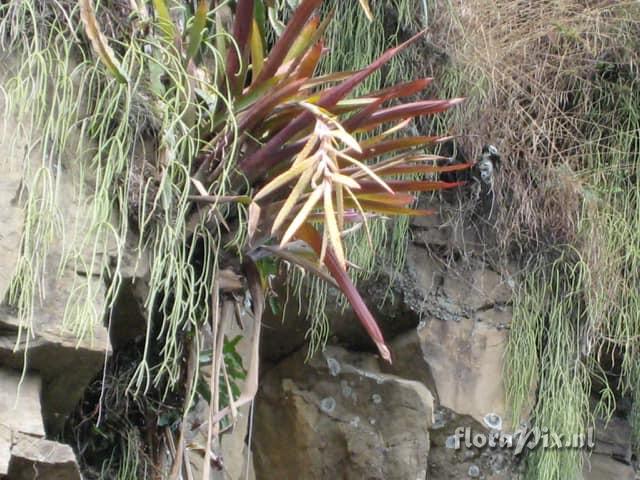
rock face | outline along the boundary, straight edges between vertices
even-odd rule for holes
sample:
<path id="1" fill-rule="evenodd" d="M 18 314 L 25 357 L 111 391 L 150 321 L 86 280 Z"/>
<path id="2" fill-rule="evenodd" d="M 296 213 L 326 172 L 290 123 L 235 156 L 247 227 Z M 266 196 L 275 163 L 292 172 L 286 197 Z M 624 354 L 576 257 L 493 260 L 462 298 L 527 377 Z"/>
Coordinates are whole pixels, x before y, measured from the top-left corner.
<path id="1" fill-rule="evenodd" d="M 13 437 L 12 431 L 8 428 L 4 426 L 0 425 L 0 478 L 5 478 L 8 473 L 9 469 L 9 465 L 11 458 L 12 437 Z"/>
<path id="2" fill-rule="evenodd" d="M 0 234 L 0 273 L 0 292 L 4 293 L 8 289 L 12 274 L 15 269 L 17 261 L 17 253 L 20 243 L 23 220 L 23 215 L 22 210 L 17 204 L 17 193 L 20 187 L 21 179 L 20 174 L 7 168 L 5 173 L 0 180 L 0 213 L 0 224 L 2 227 Z M 1 136 L 0 138 L 0 148 L 4 147 Z"/>
<path id="3" fill-rule="evenodd" d="M 609 479 L 632 480 L 638 478 L 632 465 L 632 449 L 631 440 L 632 436 L 631 427 L 627 421 L 614 416 L 608 423 L 598 420 L 594 436 L 595 442 L 594 448 L 590 455 L 586 455 L 583 470 L 583 480 L 592 480 Z"/>
<path id="4" fill-rule="evenodd" d="M 475 314 L 472 318 L 462 318 L 457 321 L 446 321 L 432 318 L 420 324 L 416 331 L 403 335 L 392 343 L 392 350 L 397 354 L 397 360 L 390 370 L 397 373 L 435 387 L 439 404 L 461 415 L 469 415 L 480 423 L 488 413 L 496 413 L 504 418 L 508 417 L 502 381 L 502 365 L 508 332 L 505 328 L 510 320 L 512 311 L 508 308 L 502 311 L 493 309 Z"/>
<path id="5" fill-rule="evenodd" d="M 33 247 L 39 258 L 41 275 L 34 275 L 35 303 L 26 321 L 18 319 L 18 313 L 5 302 L 23 251 L 23 236 L 28 219 L 25 203 L 29 195 L 38 195 L 38 191 L 30 189 L 34 175 L 46 157 L 38 146 L 29 141 L 29 125 L 20 124 L 12 115 L 4 115 L 0 123 L 0 226 L 0 371 L 0 477 L 7 474 L 10 479 L 35 478 L 68 479 L 81 478 L 71 447 L 43 439 L 45 434 L 56 435 L 79 400 L 90 381 L 100 372 L 110 348 L 107 332 L 102 323 L 105 297 L 104 286 L 99 278 L 87 277 L 87 267 L 94 259 L 85 253 L 75 221 L 83 218 L 87 211 L 85 203 L 78 199 L 78 186 L 74 180 L 73 167 L 63 163 L 50 171 L 57 189 L 57 201 L 50 219 L 54 234 L 45 236 L 47 240 Z M 5 97 L 0 94 L 0 111 L 6 112 Z M 0 87 L 4 85 L 5 72 L 0 68 Z M 78 160 L 76 152 L 70 152 L 68 159 Z M 35 214 L 50 215 L 47 210 Z M 106 250 L 98 255 L 110 255 Z M 3 59 L 2 69 L 8 65 Z M 25 379 L 19 381 L 22 371 Z M 21 264 L 30 268 L 32 263 Z"/>
<path id="6" fill-rule="evenodd" d="M 513 283 L 507 269 L 500 268 L 484 256 L 480 239 L 472 232 L 452 227 L 436 227 L 448 222 L 432 217 L 414 222 L 413 243 L 409 244 L 405 269 L 393 284 L 384 277 L 358 286 L 390 342 L 393 355 L 393 365 L 379 364 L 373 355 L 351 352 L 335 347 L 328 348 L 304 366 L 301 352 L 290 355 L 280 345 L 287 342 L 302 344 L 304 323 L 291 316 L 268 323 L 266 357 L 276 365 L 264 377 L 256 406 L 255 443 L 254 447 L 257 478 L 313 478 L 422 478 L 445 479 L 482 477 L 495 480 L 513 478 L 517 463 L 510 453 L 481 449 L 453 450 L 447 447 L 447 439 L 458 427 L 467 427 L 476 432 L 487 432 L 490 427 L 485 422 L 488 415 L 500 420 L 500 429 L 509 430 L 502 369 L 512 311 L 510 306 Z M 369 348 L 368 340 L 351 311 L 331 313 L 334 338 L 352 349 Z M 433 411 L 434 405 L 439 413 L 435 425 L 426 427 L 417 411 Z M 404 442 L 402 448 L 390 449 L 388 445 L 397 445 L 396 436 Z M 378 411 L 370 398 L 375 398 L 386 409 Z M 282 449 L 283 444 L 297 445 L 295 449 Z M 375 302 L 387 297 L 382 309 Z"/>
<path id="7" fill-rule="evenodd" d="M 18 372 L 0 368 L 0 478 L 11 480 L 29 480 L 36 478 L 67 480 L 81 479 L 79 469 L 72 447 L 44 439 L 45 431 L 42 416 L 41 396 L 42 384 L 40 377 L 33 374 L 26 374 L 23 379 Z"/>
<path id="8" fill-rule="evenodd" d="M 35 338 L 21 344 L 14 350 L 17 341 L 19 328 L 17 318 L 4 310 L 0 312 L 0 327 L 7 332 L 0 339 L 0 364 L 22 370 L 23 360 L 26 354 L 30 370 L 38 372 L 43 380 L 42 398 L 44 409 L 42 413 L 48 432 L 59 431 L 67 417 L 82 396 L 84 389 L 100 370 L 105 358 L 105 350 L 108 345 L 106 331 L 102 331 L 93 342 L 78 342 L 72 333 L 65 334 L 55 330 L 55 323 L 43 317 L 37 317 L 34 323 L 35 329 Z"/>
<path id="9" fill-rule="evenodd" d="M 29 374 L 22 379 L 20 372 L 16 372 L 0 367 L 0 425 L 11 431 L 42 437 L 46 434 L 41 414 L 41 405 L 40 401 L 42 389 L 42 382 L 40 376 Z"/>
<path id="10" fill-rule="evenodd" d="M 432 423 L 433 397 L 427 388 L 419 383 L 381 372 L 373 355 L 348 352 L 338 347 L 331 347 L 305 365 L 303 351 L 293 355 L 269 372 L 264 378 L 256 405 L 256 422 L 254 428 L 254 446 L 257 478 L 304 479 L 346 478 L 351 479 L 409 479 L 426 477 L 429 446 L 429 429 Z"/>
<path id="11" fill-rule="evenodd" d="M 595 454 L 585 460 L 585 464 L 583 468 L 583 480 L 601 480 L 605 479 L 626 480 L 632 480 L 637 479 L 636 472 L 632 466 L 609 456 L 600 454 Z"/>
<path id="12" fill-rule="evenodd" d="M 40 397 L 41 393 L 41 378 L 36 375 L 26 375 L 22 381 L 20 373 L 0 367 L 0 478 L 9 473 L 9 466 L 12 456 L 13 439 L 18 432 L 42 438 L 45 434 L 41 413 Z"/>
<path id="13" fill-rule="evenodd" d="M 431 432 L 432 443 L 429 459 L 429 474 L 428 479 L 443 480 L 451 480 L 465 478 L 483 478 L 489 480 L 509 480 L 515 478 L 519 470 L 519 458 L 513 455 L 513 451 L 509 449 L 484 447 L 480 448 L 466 445 L 466 439 L 458 438 L 458 431 L 468 431 L 472 434 L 486 434 L 488 429 L 486 422 L 481 424 L 471 417 L 459 415 L 443 407 L 438 407 L 435 411 L 435 420 Z"/>
<path id="14" fill-rule="evenodd" d="M 21 434 L 17 434 L 13 440 L 13 445 L 11 451 L 11 459 L 8 470 L 8 480 L 31 480 L 35 478 L 40 478 L 49 480 L 81 480 L 79 468 L 73 451 L 70 446 Z"/>
<path id="15" fill-rule="evenodd" d="M 54 432 L 59 430 L 65 418 L 80 398 L 84 388 L 100 370 L 105 358 L 105 353 L 110 349 L 106 330 L 101 323 L 93 324 L 92 331 L 85 339 L 79 341 L 75 333 L 63 325 L 68 296 L 78 288 L 78 283 L 86 280 L 70 269 L 65 269 L 60 276 L 56 275 L 56 266 L 60 259 L 60 255 L 52 254 L 48 262 L 50 274 L 44 279 L 43 285 L 47 293 L 46 301 L 36 303 L 30 325 L 22 325 L 15 312 L 5 305 L 0 307 L 0 364 L 20 370 L 26 357 L 30 369 L 39 372 L 44 381 L 43 400 L 45 407 L 45 423 L 49 431 Z M 90 281 L 98 294 L 86 314 L 88 324 L 94 323 L 89 316 L 101 319 L 102 304 L 104 296 L 103 287 L 98 280 Z M 2 259 L 3 263 L 10 265 L 16 261 L 19 255 L 19 241 L 13 250 L 13 261 L 9 258 Z M 7 199 L 0 197 L 0 211 L 5 210 L 7 203 L 1 203 Z M 15 232 L 15 237 L 20 237 L 20 232 Z M 0 294 L 6 295 L 6 287 Z"/>

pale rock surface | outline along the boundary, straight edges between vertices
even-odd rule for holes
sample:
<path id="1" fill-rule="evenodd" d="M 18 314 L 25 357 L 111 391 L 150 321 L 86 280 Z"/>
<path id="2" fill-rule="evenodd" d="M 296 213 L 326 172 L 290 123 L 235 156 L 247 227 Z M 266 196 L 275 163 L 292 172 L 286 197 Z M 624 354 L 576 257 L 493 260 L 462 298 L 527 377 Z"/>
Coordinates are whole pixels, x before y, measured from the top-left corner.
<path id="1" fill-rule="evenodd" d="M 44 439 L 45 431 L 42 417 L 41 394 L 41 379 L 37 374 L 27 373 L 22 379 L 20 373 L 0 367 L 0 479 L 19 480 L 45 479 L 50 480 L 80 480 L 80 475 L 74 452 L 70 446 Z"/>
<path id="2" fill-rule="evenodd" d="M 585 460 L 583 471 L 583 480 L 634 480 L 638 478 L 632 466 L 626 463 L 620 461 L 610 456 L 601 454 L 593 454 Z"/>
<path id="3" fill-rule="evenodd" d="M 23 216 L 22 209 L 16 204 L 17 198 L 17 193 L 20 187 L 21 177 L 18 173 L 7 171 L 6 175 L 2 168 L 3 173 L 0 177 L 0 224 L 2 227 L 0 230 L 0 298 L 4 297 L 8 289 L 13 272 L 15 269 L 19 253 L 20 243 L 23 221 Z M 3 152 L 3 147 L 0 143 L 0 152 Z"/>
<path id="4" fill-rule="evenodd" d="M 420 219 L 414 227 L 413 243 L 408 246 L 406 267 L 391 283 L 392 273 L 358 286 L 390 343 L 394 364 L 377 363 L 375 370 L 426 386 L 433 395 L 437 406 L 450 412 L 457 420 L 448 424 L 448 428 L 467 426 L 478 432 L 486 431 L 485 415 L 498 415 L 503 431 L 511 430 L 503 380 L 503 362 L 513 313 L 510 304 L 514 285 L 510 271 L 487 264 L 474 234 L 449 227 L 436 227 L 437 222 Z M 307 367 L 295 365 L 303 360 L 299 353 L 287 357 L 285 348 L 272 349 L 272 345 L 304 345 L 305 321 L 287 314 L 284 324 L 279 317 L 268 324 L 265 335 L 267 350 L 282 353 L 268 359 L 277 365 L 266 375 L 256 411 L 256 465 L 258 473 L 275 472 L 283 478 L 295 478 L 296 469 L 310 468 L 327 476 L 388 475 L 369 469 L 358 470 L 358 458 L 351 453 L 351 437 L 345 431 L 351 420 L 345 418 L 341 400 L 330 391 L 339 388 L 343 373 L 331 379 L 320 376 L 328 368 L 318 363 L 330 350 L 315 356 Z M 441 444 L 430 442 L 434 449 L 429 456 L 428 478 L 467 478 L 469 467 L 483 477 L 497 480 L 513 478 L 513 460 L 509 452 L 452 452 L 446 448 L 444 437 Z M 371 343 L 348 308 L 345 314 L 329 314 L 335 339 L 353 349 L 369 349 Z M 317 405 L 324 399 L 330 407 L 335 398 L 340 427 L 325 427 L 326 419 Z M 348 415 L 362 419 L 368 415 L 366 404 L 349 404 Z M 294 451 L 281 452 L 273 445 L 290 444 L 303 445 Z M 288 433 L 274 433 L 269 430 L 271 422 Z M 414 426 L 407 429 L 415 438 L 421 437 Z M 324 431 L 330 428 L 338 431 L 331 436 Z M 345 467 L 327 467 L 341 462 Z M 323 443 L 316 437 L 331 438 Z M 408 452 L 404 460 L 414 458 Z M 279 470 L 286 463 L 288 470 Z M 406 478 L 414 478 L 406 471 Z"/>
<path id="5" fill-rule="evenodd" d="M 427 388 L 420 383 L 381 372 L 376 357 L 370 354 L 348 352 L 340 347 L 328 347 L 305 364 L 305 352 L 300 352 L 286 359 L 265 375 L 256 404 L 256 422 L 254 428 L 254 456 L 257 478 L 295 479 L 304 478 L 309 480 L 330 478 L 403 480 L 426 477 L 429 448 L 429 429 L 432 423 L 433 397 Z"/>
<path id="6" fill-rule="evenodd" d="M 7 427 L 0 425 L 0 479 L 4 478 L 8 474 L 9 468 L 9 464 L 11 456 L 12 436 L 11 430 Z"/>
<path id="7" fill-rule="evenodd" d="M 101 369 L 106 355 L 111 350 L 106 328 L 102 325 L 102 313 L 104 309 L 104 286 L 98 278 L 87 278 L 73 269 L 73 264 L 68 265 L 62 270 L 58 269 L 66 245 L 61 238 L 52 243 L 46 263 L 46 273 L 41 283 L 45 297 L 36 300 L 30 325 L 22 325 L 15 311 L 5 305 L 0 307 L 0 363 L 16 369 L 22 369 L 26 349 L 29 368 L 38 371 L 44 379 L 43 401 L 47 428 L 56 431 L 60 429 L 66 417 L 80 398 L 86 385 Z M 21 230 L 10 232 L 5 229 L 10 238 L 18 239 L 15 248 L 3 251 L 2 264 L 15 265 L 19 255 Z M 87 330 L 79 331 L 72 325 L 63 325 L 67 307 L 84 308 L 76 318 L 86 320 Z M 72 219 L 81 208 L 69 200 L 63 213 L 66 218 Z M 11 195 L 0 195 L 0 211 L 11 210 Z M 11 268 L 6 280 L 2 279 L 6 294 L 6 285 L 13 272 Z M 70 187 L 62 193 L 70 197 L 74 194 Z M 67 303 L 72 294 L 78 295 L 71 304 Z M 22 222 L 13 222 L 14 227 L 20 227 Z M 83 291 L 85 287 L 89 288 L 88 292 Z"/>
<path id="8" fill-rule="evenodd" d="M 89 211 L 86 200 L 79 196 L 80 187 L 75 180 L 79 176 L 72 170 L 90 158 L 71 152 L 49 169 L 51 183 L 57 190 L 56 205 L 53 213 L 45 211 L 35 213 L 49 215 L 53 227 L 50 239 L 34 247 L 38 253 L 48 253 L 42 264 L 42 274 L 34 278 L 36 295 L 32 314 L 25 322 L 19 319 L 15 310 L 7 305 L 7 296 L 22 250 L 22 241 L 26 219 L 25 201 L 31 193 L 31 183 L 44 158 L 38 131 L 31 135 L 29 125 L 19 123 L 14 116 L 6 114 L 6 97 L 0 94 L 0 173 L 0 363 L 0 477 L 15 480 L 39 478 L 50 480 L 80 480 L 79 470 L 73 451 L 69 446 L 44 439 L 45 434 L 54 435 L 58 433 L 82 396 L 87 385 L 99 373 L 110 350 L 108 335 L 103 323 L 105 291 L 103 282 L 99 277 L 87 276 L 87 267 L 92 261 L 87 248 L 92 242 L 83 243 L 83 221 Z M 0 67 L 0 90 L 6 78 L 4 68 L 11 64 L 12 59 L 3 58 Z M 97 261 L 105 260 L 110 251 L 108 247 L 96 256 Z M 76 324 L 64 324 L 65 317 L 76 319 Z M 21 383 L 19 377 L 26 365 L 27 370 Z M 80 144 L 72 138 L 69 145 Z"/>
<path id="9" fill-rule="evenodd" d="M 8 480 L 32 480 L 36 479 L 57 480 L 81 480 L 79 468 L 73 451 L 70 446 L 51 441 L 22 434 L 16 434 L 13 439 L 13 445 L 11 451 L 11 460 L 9 464 L 8 475 Z"/>
<path id="10" fill-rule="evenodd" d="M 390 344 L 395 356 L 393 365 L 384 369 L 409 378 L 420 381 L 434 389 L 438 400 L 438 404 L 459 414 L 471 416 L 480 424 L 488 413 L 495 413 L 506 419 L 508 415 L 502 378 L 503 361 L 507 338 L 507 330 L 500 327 L 510 321 L 511 314 L 510 309 L 503 311 L 482 312 L 473 319 L 462 318 L 457 322 L 444 321 L 433 318 L 423 323 L 415 330 L 399 337 Z"/>
<path id="11" fill-rule="evenodd" d="M 41 380 L 39 376 L 27 373 L 22 381 L 20 373 L 0 367 L 0 426 L 12 431 L 41 437 L 45 435 L 40 399 L 41 391 Z"/>
<path id="12" fill-rule="evenodd" d="M 505 392 L 503 382 L 503 364 L 509 329 L 513 314 L 510 306 L 511 290 L 509 277 L 495 272 L 480 262 L 470 262 L 458 268 L 454 265 L 446 266 L 436 260 L 432 254 L 423 248 L 413 245 L 409 247 L 406 277 L 401 282 L 404 301 L 410 308 L 419 310 L 421 319 L 416 328 L 395 338 L 390 342 L 395 361 L 392 366 L 383 368 L 398 375 L 420 381 L 432 389 L 440 405 L 462 415 L 470 416 L 480 423 L 488 413 L 495 413 L 506 419 L 510 416 L 505 403 Z"/>

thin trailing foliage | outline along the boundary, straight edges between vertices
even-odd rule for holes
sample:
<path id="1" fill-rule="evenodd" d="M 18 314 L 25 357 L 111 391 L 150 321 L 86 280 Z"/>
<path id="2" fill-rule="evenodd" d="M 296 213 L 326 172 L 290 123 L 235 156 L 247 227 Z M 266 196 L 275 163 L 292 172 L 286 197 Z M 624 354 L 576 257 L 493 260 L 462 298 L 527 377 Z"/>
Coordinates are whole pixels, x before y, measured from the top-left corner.
<path id="1" fill-rule="evenodd" d="M 122 20 L 128 26 L 123 37 L 108 33 L 119 31 L 105 20 L 108 10 L 89 1 L 52 3 L 29 0 L 0 6 L 0 34 L 7 50 L 22 53 L 22 61 L 8 90 L 24 123 L 42 131 L 43 159 L 25 196 L 27 219 L 21 257 L 10 295 L 27 329 L 47 260 L 47 246 L 62 233 L 56 223 L 63 200 L 57 195 L 56 180 L 74 134 L 84 138 L 76 150 L 91 161 L 71 165 L 81 178 L 80 201 L 88 201 L 87 217 L 73 223 L 71 248 L 62 256 L 60 271 L 67 265 L 86 273 L 86 281 L 73 286 L 63 323 L 80 337 L 89 337 L 101 314 L 94 305 L 102 293 L 90 279 L 107 285 L 107 309 L 112 306 L 122 280 L 125 251 L 132 237 L 137 239 L 136 253 L 149 252 L 147 327 L 141 360 L 129 376 L 129 391 L 135 395 L 153 390 L 165 397 L 183 388 L 185 414 L 198 393 L 199 363 L 188 360 L 204 349 L 212 351 L 208 376 L 210 412 L 204 470 L 216 463 L 217 438 L 236 420 L 239 408 L 252 401 L 257 389 L 260 321 L 265 302 L 265 277 L 255 265 L 259 259 L 273 255 L 339 287 L 385 360 L 392 358 L 379 328 L 348 273 L 353 265 L 349 246 L 355 232 L 372 245 L 373 218 L 430 214 L 413 208 L 414 193 L 458 187 L 459 183 L 438 182 L 436 174 L 453 168 L 441 166 L 442 159 L 422 151 L 440 138 L 405 134 L 413 118 L 442 112 L 458 104 L 461 99 L 406 101 L 426 87 L 431 79 L 413 80 L 367 90 L 364 83 L 422 36 L 416 35 L 386 51 L 354 71 L 319 73 L 319 64 L 328 56 L 322 39 L 332 16 L 320 17 L 321 0 L 302 0 L 274 37 L 267 30 L 268 5 L 259 0 L 238 0 L 233 12 L 225 5 L 211 7 L 208 1 L 171 5 L 162 0 L 143 5 L 133 4 Z M 224 352 L 226 330 L 234 318 L 248 313 L 254 317 L 243 390 L 232 389 L 233 377 Z M 177 430 L 172 472 L 177 477 L 185 466 L 184 429 Z M 141 467 L 137 460 L 126 460 L 117 467 L 127 471 Z M 317 346 L 327 337 L 321 327 L 313 333 Z M 51 85 L 52 71 L 64 83 Z M 372 15 L 367 1 L 359 4 Z"/>
<path id="2" fill-rule="evenodd" d="M 508 346 L 507 394 L 513 403 L 512 407 L 516 418 L 521 418 L 532 409 L 530 421 L 556 432 L 571 436 L 583 434 L 593 421 L 589 415 L 590 366 L 583 362 L 582 338 L 586 322 L 584 296 L 587 283 L 585 264 L 572 262 L 569 257 L 575 256 L 575 252 L 567 250 L 550 265 L 540 264 L 521 287 L 514 311 L 513 328 Z M 583 452 L 577 449 L 548 452 L 538 449 L 530 454 L 528 461 L 528 478 L 575 478 L 581 471 Z M 532 399 L 532 389 L 537 385 L 536 399 Z"/>
<path id="3" fill-rule="evenodd" d="M 227 91 L 233 96 L 228 106 L 237 122 L 232 129 L 221 125 L 219 118 L 229 115 L 225 108 L 213 113 L 208 142 L 199 157 L 193 180 L 198 195 L 191 197 L 195 201 L 214 205 L 224 199 L 230 188 L 237 195 L 258 186 L 249 207 L 248 246 L 255 252 L 272 237 L 278 238 L 281 249 L 294 239 L 302 226 L 314 219 L 313 212 L 320 206 L 323 231 L 319 253 L 321 267 L 327 251 L 335 253 L 340 272 L 347 269 L 341 235 L 346 221 L 353 220 L 368 224 L 365 212 L 390 214 L 425 214 L 407 209 L 414 199 L 404 192 L 434 190 L 458 186 L 430 180 L 405 181 L 399 180 L 383 181 L 380 176 L 398 175 L 397 165 L 414 166 L 415 173 L 434 174 L 440 171 L 436 157 L 416 155 L 415 149 L 437 141 L 434 137 L 395 138 L 396 133 L 407 124 L 407 120 L 416 116 L 441 112 L 458 102 L 431 100 L 384 108 L 383 103 L 422 90 L 429 82 L 419 80 L 351 99 L 345 99 L 364 80 L 417 38 L 389 50 L 367 67 L 352 73 L 334 73 L 314 78 L 313 74 L 322 56 L 323 48 L 321 37 L 326 25 L 314 12 L 322 2 L 309 0 L 300 4 L 269 53 L 259 48 L 267 44 L 265 36 L 251 19 L 251 12 L 260 9 L 260 3 L 242 2 L 238 4 L 233 31 L 237 43 L 227 51 Z M 387 129 L 360 144 L 354 136 L 384 125 Z M 363 303 L 355 310 L 362 319 L 368 317 Z M 257 74 L 247 66 L 255 64 L 261 67 Z M 370 161 L 383 157 L 379 164 Z M 234 142 L 235 148 L 226 150 Z M 278 172 L 288 165 L 288 170 Z"/>
<path id="4" fill-rule="evenodd" d="M 633 400 L 633 413 L 638 410 L 638 258 L 638 141 L 640 137 L 638 73 L 640 10 L 630 2 L 542 2 L 527 4 L 478 0 L 473 2 L 434 2 L 432 24 L 443 36 L 442 45 L 456 53 L 438 77 L 449 96 L 464 90 L 470 108 L 453 110 L 436 120 L 447 129 L 482 135 L 498 144 L 505 158 L 496 186 L 498 208 L 495 229 L 500 248 L 522 262 L 525 267 L 516 297 L 506 362 L 507 391 L 516 421 L 530 415 L 537 424 L 562 433 L 588 428 L 596 416 L 608 419 L 619 412 L 618 401 L 625 397 Z M 573 451 L 539 450 L 528 459 L 527 477 L 539 479 L 574 478 L 584 459 Z M 632 414 L 637 440 L 638 436 L 637 412 Z"/>

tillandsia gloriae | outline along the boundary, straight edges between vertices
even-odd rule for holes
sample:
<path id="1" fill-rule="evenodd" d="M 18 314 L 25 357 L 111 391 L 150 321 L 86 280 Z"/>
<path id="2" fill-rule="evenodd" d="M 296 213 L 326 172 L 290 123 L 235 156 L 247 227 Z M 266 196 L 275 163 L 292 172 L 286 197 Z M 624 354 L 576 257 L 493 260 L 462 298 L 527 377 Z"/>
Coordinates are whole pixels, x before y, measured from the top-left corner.
<path id="1" fill-rule="evenodd" d="M 342 291 L 384 360 L 391 362 L 391 353 L 376 322 L 349 275 L 351 265 L 344 239 L 358 228 L 368 232 L 371 217 L 425 216 L 433 212 L 414 207 L 416 193 L 455 188 L 462 183 L 439 181 L 438 174 L 470 168 L 469 164 L 448 165 L 443 157 L 423 152 L 426 147 L 442 141 L 440 137 L 405 134 L 414 117 L 437 114 L 459 104 L 463 99 L 410 101 L 430 85 L 432 78 L 422 78 L 363 94 L 354 94 L 362 82 L 422 36 L 418 34 L 385 52 L 368 66 L 358 71 L 317 74 L 322 57 L 331 54 L 323 42 L 323 34 L 332 16 L 320 17 L 321 0 L 301 0 L 280 33 L 268 32 L 270 2 L 263 0 L 238 0 L 233 10 L 226 4 L 203 0 L 175 9 L 163 0 L 152 0 L 151 5 L 137 6 L 138 35 L 144 45 L 141 70 L 150 88 L 151 107 L 163 112 L 169 102 L 197 146 L 176 160 L 177 150 L 170 148 L 173 129 L 159 129 L 155 178 L 142 181 L 149 192 L 154 181 L 162 187 L 167 178 L 189 192 L 186 208 L 188 235 L 221 237 L 226 253 L 215 257 L 211 310 L 214 338 L 223 338 L 222 326 L 234 312 L 232 293 L 249 290 L 256 324 L 245 390 L 224 408 L 217 404 L 221 393 L 217 381 L 211 380 L 212 411 L 209 433 L 219 432 L 218 422 L 252 399 L 257 390 L 259 325 L 265 302 L 266 283 L 256 261 L 269 255 L 319 276 Z M 116 81 L 126 84 L 132 76 L 102 33 L 90 0 L 80 0 L 84 29 L 95 52 Z M 140 216 L 141 232 L 168 200 L 160 193 Z M 224 373 L 221 341 L 214 347 L 213 379 Z M 157 74 L 159 64 L 179 64 L 186 75 Z M 174 164 L 178 163 L 180 175 L 176 178 Z M 360 2 L 369 14 L 367 1 Z"/>
<path id="2" fill-rule="evenodd" d="M 432 212 L 412 208 L 415 198 L 411 193 L 458 187 L 459 183 L 438 181 L 435 177 L 439 172 L 466 169 L 469 165 L 441 166 L 439 156 L 420 153 L 423 148 L 442 139 L 426 136 L 406 136 L 402 133 L 415 116 L 437 114 L 459 103 L 462 99 L 401 102 L 403 98 L 419 93 L 432 82 L 428 77 L 352 98 L 348 96 L 372 73 L 421 37 L 422 33 L 391 49 L 361 71 L 314 75 L 323 55 L 329 54 L 321 37 L 332 15 L 322 20 L 318 12 L 323 0 L 304 0 L 298 5 L 278 39 L 270 46 L 265 30 L 265 16 L 268 3 L 258 0 L 239 0 L 236 4 L 231 36 L 220 36 L 222 8 L 202 0 L 185 22 L 176 22 L 164 0 L 153 0 L 154 29 L 189 72 L 190 108 L 207 109 L 207 121 L 193 127 L 203 148 L 188 162 L 195 193 L 190 198 L 195 205 L 193 212 L 205 210 L 228 225 L 223 206 L 236 201 L 248 206 L 249 233 L 243 253 L 250 258 L 265 245 L 273 255 L 284 254 L 288 260 L 333 280 L 347 298 L 384 359 L 392 360 L 379 328 L 346 273 L 349 265 L 342 238 L 347 224 L 361 224 L 366 228 L 370 215 L 427 215 Z M 85 30 L 95 50 L 109 71 L 120 81 L 127 82 L 127 76 L 99 29 L 90 0 L 80 0 Z M 207 59 L 212 39 L 225 60 L 223 74 L 211 71 Z M 316 260 L 310 261 L 288 247 L 296 239 L 310 246 Z M 216 94 L 225 97 L 225 101 L 211 101 Z M 232 126 L 226 119 L 235 118 Z"/>

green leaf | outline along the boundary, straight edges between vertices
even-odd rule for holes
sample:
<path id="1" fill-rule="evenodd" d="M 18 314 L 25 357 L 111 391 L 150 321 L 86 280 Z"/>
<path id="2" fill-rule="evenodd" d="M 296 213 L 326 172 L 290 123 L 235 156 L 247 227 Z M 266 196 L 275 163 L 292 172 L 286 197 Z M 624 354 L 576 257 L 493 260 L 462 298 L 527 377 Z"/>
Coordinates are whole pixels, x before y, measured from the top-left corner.
<path id="1" fill-rule="evenodd" d="M 172 19 L 170 11 L 165 1 L 163 0 L 153 0 L 153 5 L 158 25 L 166 41 L 170 43 L 175 42 L 177 35 L 177 31 Z"/>
<path id="2" fill-rule="evenodd" d="M 199 2 L 191 25 L 189 31 L 189 43 L 187 51 L 187 58 L 191 59 L 195 57 L 201 45 L 203 36 L 203 32 L 206 26 L 208 10 L 207 0 L 199 0 Z"/>
<path id="3" fill-rule="evenodd" d="M 270 52 L 267 60 L 255 84 L 259 84 L 269 79 L 277 72 L 290 49 L 292 44 L 296 39 L 313 13 L 319 6 L 323 0 L 304 0 L 300 6 L 295 10 L 293 15 L 282 34 Z"/>

